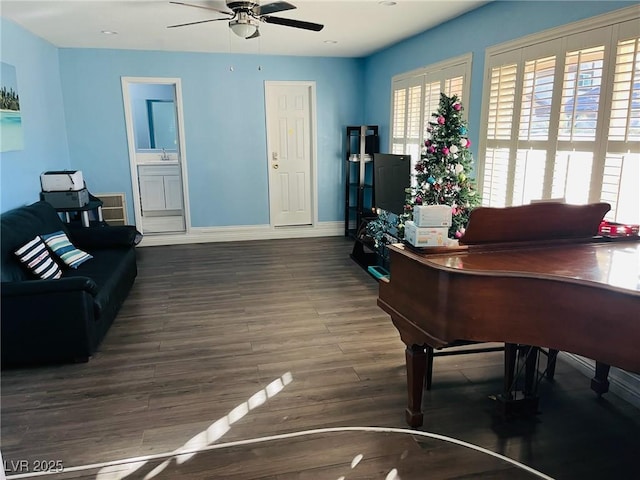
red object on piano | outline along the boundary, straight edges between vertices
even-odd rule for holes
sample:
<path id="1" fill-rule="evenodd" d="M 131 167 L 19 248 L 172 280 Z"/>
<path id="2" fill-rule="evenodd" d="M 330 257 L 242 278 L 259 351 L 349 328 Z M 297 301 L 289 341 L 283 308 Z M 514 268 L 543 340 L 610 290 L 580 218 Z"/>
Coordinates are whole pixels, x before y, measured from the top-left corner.
<path id="1" fill-rule="evenodd" d="M 600 224 L 599 229 L 599 235 L 604 236 L 614 236 L 618 237 L 623 236 L 637 236 L 640 230 L 640 226 L 638 225 L 623 224 L 614 222 L 611 222 L 603 220 Z"/>

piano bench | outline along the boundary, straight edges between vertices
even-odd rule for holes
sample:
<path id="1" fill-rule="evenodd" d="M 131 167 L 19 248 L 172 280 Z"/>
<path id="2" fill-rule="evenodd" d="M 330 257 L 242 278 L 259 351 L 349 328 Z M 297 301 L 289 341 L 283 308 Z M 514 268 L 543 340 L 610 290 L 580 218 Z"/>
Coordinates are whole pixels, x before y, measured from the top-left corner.
<path id="1" fill-rule="evenodd" d="M 455 350 L 436 350 L 432 347 L 427 346 L 426 349 L 427 360 L 424 388 L 431 391 L 433 376 L 433 365 L 434 357 L 439 356 L 446 356 L 466 354 L 492 352 L 505 350 L 504 346 L 487 346 L 473 347 Z M 555 373 L 555 369 L 558 352 L 558 350 L 550 349 L 546 352 L 540 348 L 539 351 L 547 356 L 547 366 L 545 375 L 548 380 L 553 380 Z M 453 347 L 457 347 L 473 345 L 483 345 L 479 342 L 465 341 L 456 341 L 442 348 L 445 349 Z"/>

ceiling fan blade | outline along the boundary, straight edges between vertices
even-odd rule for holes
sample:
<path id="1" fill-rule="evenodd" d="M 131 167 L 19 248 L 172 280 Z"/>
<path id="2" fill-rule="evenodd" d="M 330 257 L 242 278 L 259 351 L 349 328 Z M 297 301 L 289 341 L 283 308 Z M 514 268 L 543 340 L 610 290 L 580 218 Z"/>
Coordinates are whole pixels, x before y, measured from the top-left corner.
<path id="1" fill-rule="evenodd" d="M 277 24 L 280 25 L 303 29 L 315 31 L 321 31 L 324 27 L 324 25 L 292 19 L 285 18 L 279 17 L 268 16 L 264 16 L 260 19 L 267 23 Z"/>
<path id="2" fill-rule="evenodd" d="M 267 15 L 288 10 L 296 9 L 297 7 L 287 2 L 275 2 L 260 6 L 259 5 L 253 8 L 254 13 L 259 16 L 263 15 Z"/>
<path id="3" fill-rule="evenodd" d="M 229 15 L 233 15 L 234 13 L 230 11 L 226 11 L 220 10 L 215 8 L 202 5 L 193 4 L 182 2 L 174 1 L 170 1 L 169 3 L 177 5 L 186 6 L 203 9 Z"/>
<path id="4" fill-rule="evenodd" d="M 167 28 L 173 28 L 186 26 L 205 23 L 224 20 L 226 21 L 231 19 L 229 18 L 219 18 L 217 19 L 211 19 L 205 20 L 186 23 L 167 26 Z"/>

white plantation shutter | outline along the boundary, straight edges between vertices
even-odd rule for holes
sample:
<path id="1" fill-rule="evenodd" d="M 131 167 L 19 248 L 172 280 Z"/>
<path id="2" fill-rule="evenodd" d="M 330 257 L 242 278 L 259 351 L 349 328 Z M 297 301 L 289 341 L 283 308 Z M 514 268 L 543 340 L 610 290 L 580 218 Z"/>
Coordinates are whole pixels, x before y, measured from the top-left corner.
<path id="1" fill-rule="evenodd" d="M 433 113 L 437 112 L 439 104 L 441 89 L 441 82 L 431 82 L 425 84 L 424 106 L 425 118 L 423 124 L 423 139 L 429 138 L 427 129 L 430 121 L 433 121 Z"/>
<path id="2" fill-rule="evenodd" d="M 469 84 L 464 80 L 470 76 L 471 62 L 471 55 L 466 55 L 444 62 L 394 77 L 392 81 L 391 136 L 391 153 L 412 155 L 412 165 L 419 160 L 423 144 L 428 135 L 427 129 L 432 113 L 436 112 L 439 106 L 441 92 L 450 95 L 456 94 L 462 102 L 468 94 Z"/>
<path id="3" fill-rule="evenodd" d="M 422 89 L 422 84 L 409 88 L 408 104 L 407 125 L 406 137 L 411 140 L 415 139 L 418 140 L 420 136 L 421 124 L 421 111 Z"/>
<path id="4" fill-rule="evenodd" d="M 566 53 L 561 103 L 559 140 L 578 142 L 595 140 L 596 136 L 597 118 L 599 113 L 604 53 L 605 49 L 603 45 L 593 48 Z"/>
<path id="5" fill-rule="evenodd" d="M 399 88 L 393 91 L 393 105 L 392 134 L 394 150 L 396 146 L 396 139 L 404 139 L 406 128 L 406 112 L 407 108 L 406 106 L 407 88 Z M 402 144 L 398 144 L 399 148 Z"/>
<path id="6" fill-rule="evenodd" d="M 457 95 L 460 100 L 463 101 L 465 100 L 464 91 L 464 76 L 460 75 L 460 76 L 449 78 L 444 79 L 444 93 L 448 96 Z"/>
<path id="7" fill-rule="evenodd" d="M 486 147 L 484 152 L 485 164 L 485 174 L 483 184 L 483 201 L 485 205 L 500 207 L 505 206 L 507 201 L 509 168 L 510 161 L 513 120 L 515 105 L 515 93 L 517 74 L 517 64 L 507 64 L 492 68 L 490 81 L 488 120 L 487 124 Z"/>
<path id="8" fill-rule="evenodd" d="M 522 102 L 520 114 L 519 135 L 520 140 L 548 140 L 551 115 L 551 106 L 553 91 L 556 60 L 555 55 L 545 58 L 530 60 L 525 62 L 523 82 Z"/>
<path id="9" fill-rule="evenodd" d="M 640 50 L 640 37 L 617 41 L 608 134 L 600 196 L 601 201 L 610 203 L 612 208 L 606 218 L 616 221 L 624 221 L 631 218 L 636 224 L 640 219 Z"/>
<path id="10" fill-rule="evenodd" d="M 620 41 L 617 46 L 612 103 L 610 113 L 610 121 L 608 137 L 610 141 L 640 141 L 640 72 L 639 68 L 640 60 L 640 38 L 635 38 L 630 40 Z"/>
<path id="11" fill-rule="evenodd" d="M 591 29 L 586 23 L 582 33 L 574 26 L 569 34 L 558 31 L 543 41 L 539 38 L 520 40 L 487 52 L 483 116 L 481 131 L 479 176 L 483 205 L 497 207 L 526 204 L 538 199 L 561 199 L 578 204 L 600 201 L 610 202 L 612 209 L 607 218 L 618 221 L 640 223 L 640 22 L 636 19 Z"/>
<path id="12" fill-rule="evenodd" d="M 491 73 L 489 115 L 487 134 L 487 139 L 498 140 L 510 140 L 512 133 L 512 127 L 515 103 L 515 97 L 517 65 L 511 64 L 492 69 Z"/>
<path id="13" fill-rule="evenodd" d="M 544 150 L 522 149 L 517 149 L 516 156 L 512 198 L 512 205 L 519 205 L 527 204 L 536 199 L 542 198 L 546 163 L 546 153 Z"/>
<path id="14" fill-rule="evenodd" d="M 482 185 L 483 197 L 483 205 L 499 207 L 505 206 L 507 193 L 507 180 L 510 152 L 508 148 L 490 148 L 485 151 L 485 160 L 483 181 Z"/>
<path id="15" fill-rule="evenodd" d="M 548 163 L 548 152 L 550 133 L 552 100 L 553 96 L 556 62 L 556 55 L 552 55 L 539 58 L 525 60 L 522 76 L 522 91 L 520 97 L 520 109 L 518 129 L 518 137 L 511 201 L 511 205 L 522 205 L 543 197 L 545 176 Z"/>
<path id="16" fill-rule="evenodd" d="M 421 117 L 422 79 L 418 77 L 411 77 L 394 83 L 393 94 L 392 117 L 392 128 L 391 153 L 398 154 L 406 154 L 414 150 L 420 139 Z"/>
<path id="17" fill-rule="evenodd" d="M 408 124 L 406 133 L 405 144 L 405 153 L 411 155 L 413 160 L 420 151 L 421 132 L 423 119 L 422 118 L 423 114 L 422 107 L 422 85 L 416 85 L 409 89 L 407 124 Z"/>

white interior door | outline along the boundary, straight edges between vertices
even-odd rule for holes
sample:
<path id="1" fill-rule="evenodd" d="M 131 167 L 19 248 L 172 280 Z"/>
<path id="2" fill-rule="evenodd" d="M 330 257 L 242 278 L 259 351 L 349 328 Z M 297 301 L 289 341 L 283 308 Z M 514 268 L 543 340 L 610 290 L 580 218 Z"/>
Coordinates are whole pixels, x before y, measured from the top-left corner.
<path id="1" fill-rule="evenodd" d="M 314 148 L 314 84 L 307 82 L 266 82 L 265 87 L 269 181 L 269 193 L 271 225 L 276 226 L 311 225 L 314 217 L 313 205 L 314 193 L 313 182 Z"/>

